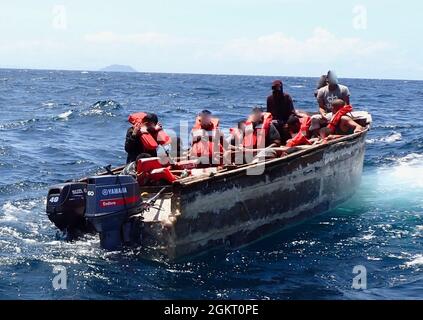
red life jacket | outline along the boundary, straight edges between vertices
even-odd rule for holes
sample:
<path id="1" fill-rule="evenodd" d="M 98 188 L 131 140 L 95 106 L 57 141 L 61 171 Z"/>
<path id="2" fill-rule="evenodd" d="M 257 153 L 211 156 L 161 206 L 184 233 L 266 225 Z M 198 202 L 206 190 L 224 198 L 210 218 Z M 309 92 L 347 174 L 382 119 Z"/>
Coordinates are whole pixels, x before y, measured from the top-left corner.
<path id="1" fill-rule="evenodd" d="M 266 138 L 268 136 L 273 119 L 272 114 L 270 113 L 264 113 L 263 124 L 259 125 L 254 128 L 254 123 L 249 119 L 246 123 L 245 133 L 244 140 L 244 144 L 243 142 L 245 148 L 254 149 L 258 149 L 256 147 L 265 148 Z"/>
<path id="2" fill-rule="evenodd" d="M 353 107 L 351 105 L 347 105 L 343 107 L 333 116 L 333 117 L 331 121 L 328 126 L 327 126 L 332 134 L 334 134 L 336 131 L 341 121 L 342 117 L 353 111 Z"/>
<path id="3" fill-rule="evenodd" d="M 310 136 L 310 131 L 309 131 L 311 124 L 312 119 L 311 118 L 310 116 L 306 116 L 299 119 L 300 121 L 301 126 L 300 128 L 300 132 L 303 132 L 307 137 Z"/>
<path id="4" fill-rule="evenodd" d="M 292 139 L 288 140 L 287 145 L 287 147 L 291 148 L 294 147 L 302 145 L 310 145 L 312 144 L 302 132 L 301 131 Z"/>
<path id="5" fill-rule="evenodd" d="M 239 128 L 230 128 L 230 132 L 231 138 L 235 140 L 236 143 L 242 144 L 243 140 L 244 134 Z"/>
<path id="6" fill-rule="evenodd" d="M 313 144 L 307 138 L 310 134 L 309 127 L 310 129 L 311 123 L 311 117 L 307 116 L 299 119 L 301 125 L 300 130 L 294 138 L 290 139 L 287 143 L 287 147 L 291 147 L 290 148 L 302 145 L 309 145 Z"/>
<path id="7" fill-rule="evenodd" d="M 224 152 L 222 144 L 217 139 L 216 141 L 220 122 L 218 118 L 213 118 L 211 122 L 212 124 L 209 130 L 205 130 L 202 126 L 200 117 L 197 117 L 195 125 L 192 130 L 192 134 L 194 139 L 200 136 L 205 139 L 198 141 L 193 141 L 193 143 L 191 151 L 191 155 L 195 157 L 207 157 L 212 158 L 215 152 L 223 153 Z M 215 149 L 217 145 L 217 150 Z"/>
<path id="8" fill-rule="evenodd" d="M 172 142 L 170 137 L 162 129 L 153 134 L 148 132 L 141 134 L 140 138 L 143 145 L 146 150 L 156 150 L 159 145 L 166 145 Z M 142 112 L 140 113 L 136 113 L 129 116 L 128 121 L 133 125 L 143 123 L 144 118 L 148 115 Z"/>
<path id="9" fill-rule="evenodd" d="M 138 182 L 141 186 L 149 183 L 150 182 L 159 182 L 164 180 L 169 183 L 173 182 L 178 179 L 171 173 L 169 168 L 164 167 L 161 163 L 159 158 L 147 158 L 138 160 L 137 165 L 137 178 Z"/>

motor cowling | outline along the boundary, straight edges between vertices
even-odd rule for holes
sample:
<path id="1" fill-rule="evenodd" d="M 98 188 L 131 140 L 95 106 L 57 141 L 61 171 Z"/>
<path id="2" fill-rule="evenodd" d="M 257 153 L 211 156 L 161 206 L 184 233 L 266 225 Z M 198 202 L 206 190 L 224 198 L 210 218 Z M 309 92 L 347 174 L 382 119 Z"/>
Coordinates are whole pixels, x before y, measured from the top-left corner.
<path id="1" fill-rule="evenodd" d="M 72 233 L 78 230 L 82 230 L 86 229 L 87 225 L 84 214 L 85 214 L 86 204 L 87 184 L 83 183 L 70 182 L 68 183 L 60 184 L 52 187 L 48 192 L 46 210 L 49 220 L 53 222 L 57 228 L 64 232 L 68 232 Z"/>
<path id="2" fill-rule="evenodd" d="M 123 245 L 128 244 L 140 243 L 141 232 L 135 233 L 138 239 L 134 239 L 134 230 L 138 228 L 141 222 L 133 217 L 141 213 L 143 209 L 138 182 L 131 176 L 123 176 L 125 175 L 113 176 L 100 176 L 88 178 L 87 189 L 87 206 L 85 216 L 88 221 L 93 225 L 95 229 L 100 235 L 100 243 L 103 248 L 109 250 L 121 249 Z"/>

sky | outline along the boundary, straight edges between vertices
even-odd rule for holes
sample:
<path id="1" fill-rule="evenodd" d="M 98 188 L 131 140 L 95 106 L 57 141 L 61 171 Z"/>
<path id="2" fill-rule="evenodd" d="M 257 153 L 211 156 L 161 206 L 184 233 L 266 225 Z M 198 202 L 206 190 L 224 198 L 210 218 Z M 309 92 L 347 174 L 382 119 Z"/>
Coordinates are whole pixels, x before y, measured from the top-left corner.
<path id="1" fill-rule="evenodd" d="M 415 0 L 363 0 L 359 1 L 311 0 L 140 0 L 18 0 L 12 1 L 0 0 L 0 68 L 20 68 L 86 70 L 96 70 L 112 64 L 129 65 L 142 72 L 194 73 L 299 76 L 318 76 L 330 69 L 335 69 L 340 77 L 362 78 L 423 79 L 423 43 L 420 39 L 423 32 L 423 2 Z"/>

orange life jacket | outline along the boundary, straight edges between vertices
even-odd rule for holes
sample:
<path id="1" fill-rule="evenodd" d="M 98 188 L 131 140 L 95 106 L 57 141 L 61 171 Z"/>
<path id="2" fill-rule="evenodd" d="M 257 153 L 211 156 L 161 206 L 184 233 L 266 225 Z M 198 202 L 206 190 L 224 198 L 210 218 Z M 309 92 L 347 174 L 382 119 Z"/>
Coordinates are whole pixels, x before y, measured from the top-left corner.
<path id="1" fill-rule="evenodd" d="M 259 125 L 254 128 L 254 123 L 249 119 L 246 123 L 245 133 L 244 138 L 244 144 L 243 142 L 245 148 L 254 149 L 258 149 L 256 147 L 265 148 L 266 138 L 268 136 L 273 119 L 273 118 L 271 113 L 264 113 L 263 124 Z"/>
<path id="2" fill-rule="evenodd" d="M 306 136 L 309 136 L 310 134 L 310 130 L 311 122 L 312 120 L 310 116 L 305 116 L 299 119 L 300 121 L 301 126 L 300 128 L 300 132 L 302 132 L 306 134 Z"/>
<path id="3" fill-rule="evenodd" d="M 290 139 L 287 143 L 287 147 L 291 147 L 290 148 L 302 145 L 309 145 L 313 144 L 308 140 L 307 136 L 308 137 L 310 133 L 309 129 L 311 125 L 311 117 L 307 116 L 306 117 L 300 118 L 300 123 L 301 125 L 300 130 L 294 138 Z"/>
<path id="4" fill-rule="evenodd" d="M 208 157 L 212 158 L 215 152 L 223 153 L 224 152 L 222 144 L 216 140 L 221 138 L 217 136 L 219 130 L 219 126 L 220 122 L 218 118 L 213 118 L 211 122 L 212 124 L 210 129 L 208 130 L 203 129 L 201 122 L 201 118 L 197 116 L 196 122 L 192 130 L 192 135 L 194 139 L 191 151 L 191 155 L 197 157 Z M 198 137 L 204 138 L 196 142 L 195 138 Z M 217 150 L 215 149 L 217 145 Z"/>
<path id="5" fill-rule="evenodd" d="M 287 145 L 287 147 L 291 148 L 294 147 L 302 145 L 311 145 L 312 143 L 308 140 L 306 136 L 304 136 L 303 132 L 300 131 L 293 139 L 288 140 Z"/>
<path id="6" fill-rule="evenodd" d="M 239 128 L 230 128 L 230 132 L 231 138 L 235 140 L 235 144 L 236 143 L 242 144 L 243 140 L 244 134 Z"/>
<path id="7" fill-rule="evenodd" d="M 141 186 L 146 184 L 150 182 L 154 182 L 165 181 L 169 183 L 173 182 L 178 179 L 173 175 L 168 167 L 164 167 L 160 161 L 160 158 L 147 158 L 138 160 L 137 165 L 137 178 L 138 182 Z"/>
<path id="8" fill-rule="evenodd" d="M 146 150 L 156 150 L 159 145 L 167 145 L 172 142 L 170 137 L 162 129 L 153 134 L 148 132 L 141 134 L 140 138 L 143 145 Z M 147 114 L 142 112 L 140 113 L 136 113 L 129 116 L 128 121 L 133 125 L 142 123 Z"/>
<path id="9" fill-rule="evenodd" d="M 347 105 L 343 107 L 333 116 L 333 117 L 331 121 L 327 126 L 332 134 L 334 134 L 336 131 L 341 121 L 342 117 L 353 111 L 353 107 L 351 105 Z"/>

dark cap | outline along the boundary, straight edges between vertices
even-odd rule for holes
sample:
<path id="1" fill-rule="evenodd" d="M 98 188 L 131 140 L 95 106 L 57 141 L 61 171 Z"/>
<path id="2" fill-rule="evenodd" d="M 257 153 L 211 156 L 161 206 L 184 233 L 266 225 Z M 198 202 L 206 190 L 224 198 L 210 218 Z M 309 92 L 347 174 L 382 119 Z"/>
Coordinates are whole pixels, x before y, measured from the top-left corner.
<path id="1" fill-rule="evenodd" d="M 291 115 L 287 121 L 287 125 L 290 126 L 292 126 L 300 124 L 300 121 L 298 117 L 294 115 Z"/>
<path id="2" fill-rule="evenodd" d="M 255 106 L 252 110 L 252 113 L 257 113 L 261 112 L 260 113 L 264 112 L 264 109 L 263 108 L 259 106 Z"/>
<path id="3" fill-rule="evenodd" d="M 143 123 L 152 123 L 157 124 L 158 122 L 158 116 L 156 114 L 152 113 L 147 113 L 143 120 Z"/>
<path id="4" fill-rule="evenodd" d="M 202 116 L 208 116 L 212 115 L 212 112 L 208 110 L 205 110 L 201 111 L 199 115 Z"/>

